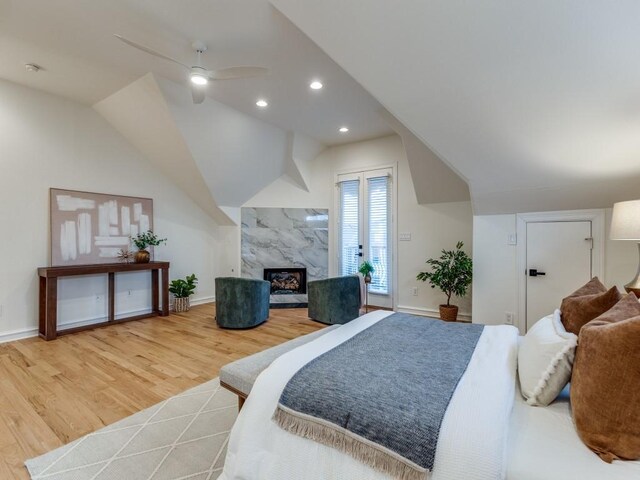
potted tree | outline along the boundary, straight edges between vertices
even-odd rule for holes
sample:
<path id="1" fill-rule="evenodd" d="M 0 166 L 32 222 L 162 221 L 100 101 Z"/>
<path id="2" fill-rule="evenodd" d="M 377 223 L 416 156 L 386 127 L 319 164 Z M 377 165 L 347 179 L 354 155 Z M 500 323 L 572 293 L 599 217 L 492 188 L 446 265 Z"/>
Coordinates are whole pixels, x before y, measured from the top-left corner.
<path id="1" fill-rule="evenodd" d="M 462 250 L 463 242 L 457 242 L 455 250 L 442 250 L 442 254 L 439 259 L 429 259 L 425 262 L 433 267 L 431 272 L 420 272 L 417 276 L 417 280 L 428 281 L 432 288 L 438 287 L 447 297 L 447 303 L 439 306 L 440 314 L 440 319 L 447 321 L 457 321 L 458 307 L 450 304 L 452 295 L 460 297 L 465 296 L 472 279 L 472 259 Z"/>
<path id="2" fill-rule="evenodd" d="M 365 260 L 360 266 L 358 271 L 363 275 L 366 284 L 367 283 L 371 283 L 371 274 L 375 271 L 373 266 L 369 261 Z"/>
<path id="3" fill-rule="evenodd" d="M 168 290 L 174 295 L 174 312 L 185 312 L 190 310 L 190 297 L 194 292 L 198 280 L 194 273 L 182 279 L 177 279 L 172 281 Z"/>
<path id="4" fill-rule="evenodd" d="M 137 263 L 148 263 L 150 260 L 150 252 L 146 249 L 150 246 L 157 246 L 166 242 L 167 239 L 160 239 L 153 231 L 149 230 L 148 231 L 137 235 L 135 237 L 131 237 L 131 240 L 138 249 L 134 256 L 134 261 Z"/>

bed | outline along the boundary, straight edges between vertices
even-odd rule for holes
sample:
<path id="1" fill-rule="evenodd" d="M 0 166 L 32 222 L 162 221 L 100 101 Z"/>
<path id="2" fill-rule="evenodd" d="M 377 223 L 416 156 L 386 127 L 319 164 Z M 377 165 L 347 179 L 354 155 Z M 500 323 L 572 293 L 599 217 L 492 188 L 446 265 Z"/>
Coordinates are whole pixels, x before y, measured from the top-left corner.
<path id="1" fill-rule="evenodd" d="M 566 387 L 556 401 L 547 407 L 530 407 L 517 391 L 510 423 L 510 432 L 508 441 L 507 470 L 506 478 L 510 480 L 564 480 L 569 479 L 592 480 L 623 480 L 640 479 L 640 461 L 615 461 L 611 464 L 607 464 L 585 446 L 578 436 L 571 415 L 569 397 L 569 387 Z"/>
<path id="2" fill-rule="evenodd" d="M 517 333 L 513 327 L 501 326 L 485 329 L 477 345 L 475 353 L 457 387 L 442 422 L 434 466 L 429 478 L 433 480 L 506 478 L 517 480 L 582 478 L 587 480 L 640 478 L 640 462 L 616 462 L 608 466 L 589 451 L 579 440 L 572 425 L 567 399 L 563 398 L 547 408 L 530 407 L 523 402 L 517 388 L 516 374 L 517 352 Z M 287 479 L 388 480 L 392 477 L 370 467 L 335 449 L 289 433 L 277 426 L 272 419 L 283 389 L 294 374 L 309 361 L 336 346 L 391 314 L 378 311 L 366 315 L 282 356 L 258 377 L 232 431 L 224 471 L 219 480 L 283 480 Z"/>

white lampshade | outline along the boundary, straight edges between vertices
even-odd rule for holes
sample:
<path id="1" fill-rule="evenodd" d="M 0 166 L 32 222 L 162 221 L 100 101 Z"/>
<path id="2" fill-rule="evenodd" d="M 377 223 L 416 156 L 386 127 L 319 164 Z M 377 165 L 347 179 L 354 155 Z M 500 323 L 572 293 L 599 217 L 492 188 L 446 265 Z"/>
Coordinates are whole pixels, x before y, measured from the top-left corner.
<path id="1" fill-rule="evenodd" d="M 640 200 L 620 202 L 614 204 L 610 234 L 611 240 L 634 240 L 640 242 Z"/>

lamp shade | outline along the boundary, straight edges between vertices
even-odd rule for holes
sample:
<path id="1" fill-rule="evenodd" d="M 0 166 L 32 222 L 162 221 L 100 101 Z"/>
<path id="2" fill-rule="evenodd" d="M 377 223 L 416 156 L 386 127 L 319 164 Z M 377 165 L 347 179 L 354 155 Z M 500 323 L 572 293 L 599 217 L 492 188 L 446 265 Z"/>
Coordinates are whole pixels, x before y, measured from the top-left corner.
<path id="1" fill-rule="evenodd" d="M 614 204 L 610 234 L 611 240 L 631 240 L 640 241 L 640 200 L 620 202 Z"/>

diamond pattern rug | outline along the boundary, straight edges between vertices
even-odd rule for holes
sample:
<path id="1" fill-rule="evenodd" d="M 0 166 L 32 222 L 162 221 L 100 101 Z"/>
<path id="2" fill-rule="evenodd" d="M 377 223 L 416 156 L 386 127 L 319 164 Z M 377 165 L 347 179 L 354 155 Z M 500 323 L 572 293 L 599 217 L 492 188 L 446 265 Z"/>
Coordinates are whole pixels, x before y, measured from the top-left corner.
<path id="1" fill-rule="evenodd" d="M 237 397 L 220 386 L 217 378 L 187 391 L 39 457 L 28 460 L 25 464 L 33 480 L 214 480 L 221 473 L 226 453 L 228 435 L 237 415 Z"/>

